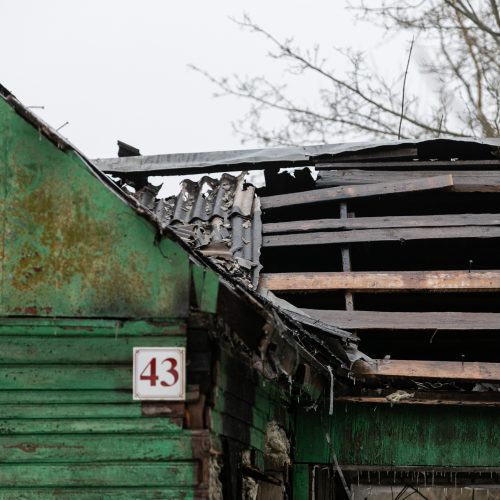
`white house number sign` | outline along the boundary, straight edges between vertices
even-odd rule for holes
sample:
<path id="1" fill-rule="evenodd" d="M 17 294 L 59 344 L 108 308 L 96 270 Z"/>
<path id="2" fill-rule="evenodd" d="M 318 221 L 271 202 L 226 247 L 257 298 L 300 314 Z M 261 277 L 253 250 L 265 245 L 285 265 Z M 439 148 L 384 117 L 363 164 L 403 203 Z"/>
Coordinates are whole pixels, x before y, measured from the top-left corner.
<path id="1" fill-rule="evenodd" d="M 164 348 L 160 347 L 135 347 L 133 350 L 133 399 L 138 400 L 185 400 L 185 394 L 186 380 L 185 373 L 185 348 L 181 347 Z"/>

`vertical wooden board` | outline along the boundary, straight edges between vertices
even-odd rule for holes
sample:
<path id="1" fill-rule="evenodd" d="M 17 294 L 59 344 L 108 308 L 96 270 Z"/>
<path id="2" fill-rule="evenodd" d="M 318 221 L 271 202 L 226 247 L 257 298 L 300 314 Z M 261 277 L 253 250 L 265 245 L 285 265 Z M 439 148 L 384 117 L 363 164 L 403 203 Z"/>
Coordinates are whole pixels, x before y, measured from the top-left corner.
<path id="1" fill-rule="evenodd" d="M 311 463 L 332 463 L 331 451 L 325 438 L 320 421 L 326 422 L 323 427 L 330 428 L 330 437 L 340 464 L 392 466 L 417 466 L 500 467 L 500 437 L 498 430 L 500 423 L 500 414 L 496 408 L 465 408 L 437 406 L 405 406 L 336 404 L 333 416 L 302 412 L 297 421 L 297 461 Z"/>
<path id="2" fill-rule="evenodd" d="M 172 241 L 164 239 L 157 245 L 155 227 L 139 215 L 96 176 L 76 153 L 61 151 L 14 111 L 4 100 L 0 98 L 0 129 L 2 216 L 4 245 L 1 315 L 31 316 L 142 317 L 187 317 L 189 301 L 189 259 L 185 251 Z"/>
<path id="3" fill-rule="evenodd" d="M 301 464 L 295 463 L 293 466 L 293 500 L 310 500 L 310 487 L 309 468 L 309 464 Z"/>
<path id="4" fill-rule="evenodd" d="M 0 487 L 84 487 L 89 486 L 112 487 L 126 487 L 130 486 L 152 488 L 161 486 L 166 487 L 193 487 L 193 478 L 196 478 L 197 465 L 192 462 L 164 463 L 138 463 L 131 462 L 124 464 L 34 464 L 30 466 L 23 464 L 0 464 Z"/>
<path id="5" fill-rule="evenodd" d="M 62 462 L 69 463 L 92 462 L 90 463 L 121 461 L 183 461 L 192 459 L 192 444 L 189 435 L 176 434 L 178 435 L 108 435 L 104 434 L 99 436 L 43 435 L 0 436 L 0 463 L 37 463 Z"/>

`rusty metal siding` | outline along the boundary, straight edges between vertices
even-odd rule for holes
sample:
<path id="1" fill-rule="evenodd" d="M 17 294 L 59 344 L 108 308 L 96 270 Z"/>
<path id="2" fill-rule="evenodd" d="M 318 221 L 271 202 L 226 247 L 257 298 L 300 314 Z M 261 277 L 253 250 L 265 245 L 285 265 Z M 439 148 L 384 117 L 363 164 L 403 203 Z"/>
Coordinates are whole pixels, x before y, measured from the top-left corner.
<path id="1" fill-rule="evenodd" d="M 108 317 L 122 318 L 141 317 L 185 317 L 188 311 L 189 289 L 189 266 L 187 254 L 174 243 L 166 239 L 157 244 L 155 227 L 139 216 L 106 186 L 97 180 L 83 160 L 73 151 L 63 152 L 14 111 L 4 100 L 0 98 L 0 152 L 2 244 L 0 315 Z"/>

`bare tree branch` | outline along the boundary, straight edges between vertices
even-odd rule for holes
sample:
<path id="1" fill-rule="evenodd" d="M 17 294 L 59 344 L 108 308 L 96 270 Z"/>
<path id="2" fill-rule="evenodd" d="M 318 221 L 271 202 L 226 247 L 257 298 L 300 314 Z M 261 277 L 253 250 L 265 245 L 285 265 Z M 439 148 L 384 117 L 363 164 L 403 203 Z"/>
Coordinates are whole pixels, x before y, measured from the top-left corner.
<path id="1" fill-rule="evenodd" d="M 193 68 L 214 84 L 219 96 L 234 96 L 249 102 L 248 112 L 232 125 L 235 131 L 243 140 L 258 141 L 267 144 L 301 144 L 319 142 L 335 142 L 339 135 L 363 134 L 364 138 L 386 137 L 417 138 L 427 136 L 446 136 L 459 137 L 500 136 L 500 62 L 497 56 L 500 43 L 500 17 L 497 0 L 478 0 L 474 5 L 468 0 L 368 0 L 351 0 L 357 4 L 351 7 L 359 17 L 382 26 L 392 34 L 399 31 L 409 32 L 413 37 L 405 70 L 397 80 L 391 81 L 370 70 L 362 53 L 337 49 L 333 56 L 326 57 L 318 46 L 303 50 L 294 44 L 293 39 L 280 40 L 246 16 L 236 22 L 242 28 L 263 37 L 270 45 L 269 57 L 282 65 L 287 77 L 279 84 L 264 76 L 242 76 L 218 77 L 203 69 Z M 408 69 L 414 42 L 418 46 L 424 38 L 432 55 L 421 63 L 421 74 L 432 79 L 434 102 L 422 108 L 422 97 L 407 88 Z M 275 123 L 277 115 L 282 125 L 270 126 L 270 116 Z M 308 93 L 296 91 L 307 87 Z"/>

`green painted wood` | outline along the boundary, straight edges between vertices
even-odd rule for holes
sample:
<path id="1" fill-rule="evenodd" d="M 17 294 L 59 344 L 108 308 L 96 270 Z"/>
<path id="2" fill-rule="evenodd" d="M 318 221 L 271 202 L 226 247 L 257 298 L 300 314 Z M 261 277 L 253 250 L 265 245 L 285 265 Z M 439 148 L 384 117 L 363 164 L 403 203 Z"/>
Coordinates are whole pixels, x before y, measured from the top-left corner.
<path id="1" fill-rule="evenodd" d="M 3 266 L 1 279 L 0 316 L 33 316 L 123 318 L 164 318 L 187 317 L 189 305 L 189 256 L 176 243 L 166 238 L 157 243 L 157 229 L 138 214 L 96 176 L 74 151 L 63 152 L 18 114 L 4 99 L 0 99 L 0 219 L 2 223 Z"/>
<path id="2" fill-rule="evenodd" d="M 82 336 L 86 337 L 105 336 L 116 338 L 132 336 L 165 335 L 186 335 L 186 322 L 182 320 L 140 321 L 131 321 L 96 319 L 89 319 L 85 318 L 79 319 L 39 318 L 14 318 L 0 318 L 0 336 L 6 335 L 27 336 L 47 336 L 68 337 Z"/>
<path id="3" fill-rule="evenodd" d="M 299 412 L 296 428 L 297 448 L 296 458 L 299 463 L 332 463 L 332 454 L 324 434 L 328 431 L 340 464 L 395 466 L 415 466 L 500 467 L 500 432 L 500 413 L 497 408 L 480 408 L 439 406 L 395 405 L 345 404 L 336 404 L 333 417 L 313 412 Z"/>
<path id="4" fill-rule="evenodd" d="M 134 434 L 155 433 L 158 439 L 168 439 L 168 434 L 172 433 L 181 435 L 182 431 L 182 422 L 177 422 L 169 418 L 136 418 L 123 417 L 119 418 L 39 418 L 34 419 L 26 418 L 0 419 L 0 435 L 41 434 L 93 434 L 108 433 Z M 80 436 L 80 440 L 85 440 L 86 436 Z"/>
<path id="5" fill-rule="evenodd" d="M 129 500 L 191 500 L 195 498 L 194 491 L 188 488 L 138 488 L 131 487 L 127 488 L 74 488 L 70 489 L 66 488 L 31 488 L 27 489 L 13 488 L 0 488 L 0 498 L 3 500 L 49 500 L 53 499 L 62 500 L 68 499 L 89 500 L 118 499 Z"/>
<path id="6" fill-rule="evenodd" d="M 196 302 L 200 311 L 210 313 L 217 313 L 217 304 L 219 285 L 219 277 L 215 272 L 207 268 L 192 264 L 191 270 L 194 289 L 196 298 Z"/>
<path id="7" fill-rule="evenodd" d="M 53 404 L 76 403 L 80 404 L 89 403 L 128 403 L 132 402 L 131 392 L 128 388 L 127 390 L 0 390 L 0 405 L 9 404 Z"/>
<path id="8" fill-rule="evenodd" d="M 193 480 L 196 476 L 197 467 L 193 462 L 161 463 L 128 462 L 130 463 L 112 464 L 36 464 L 29 466 L 25 464 L 0 464 L 0 487 L 79 487 L 92 486 L 125 487 L 129 486 L 138 487 L 185 487 L 193 485 Z"/>
<path id="9" fill-rule="evenodd" d="M 141 402 L 132 402 L 132 401 L 127 404 L 44 404 L 38 405 L 20 404 L 0 405 L 0 419 L 17 418 L 45 419 L 50 418 L 118 418 L 122 417 L 127 418 L 142 417 Z"/>
<path id="10" fill-rule="evenodd" d="M 16 365 L 8 366 L 2 365 L 0 369 L 0 390 L 9 389 L 52 389 L 132 389 L 132 365 L 120 366 L 106 365 L 102 366 L 88 365 L 43 365 L 37 366 L 27 365 Z"/>
<path id="11" fill-rule="evenodd" d="M 68 462 L 75 463 L 83 462 L 126 461 L 181 461 L 185 460 L 189 461 L 192 457 L 192 446 L 189 436 L 177 435 L 160 436 L 156 435 L 108 435 L 104 434 L 97 436 L 87 435 L 82 440 L 82 436 L 60 435 L 40 435 L 0 436 L 0 463 Z"/>
<path id="12" fill-rule="evenodd" d="M 309 468 L 309 464 L 293 464 L 293 500 L 310 500 L 310 491 Z"/>
<path id="13" fill-rule="evenodd" d="M 117 338 L 97 337 L 86 338 L 82 337 L 22 337 L 0 336 L 0 364 L 7 364 L 24 363 L 29 360 L 32 365 L 47 364 L 63 364 L 67 363 L 76 364 L 88 363 L 94 364 L 111 363 L 109 364 L 132 363 L 133 348 L 143 346 L 167 347 L 176 346 L 181 347 L 186 345 L 186 337 L 176 336 L 122 337 Z"/>

